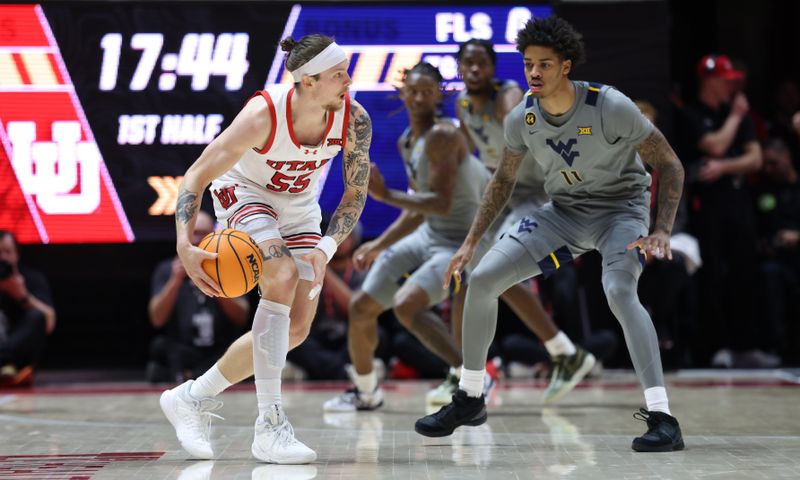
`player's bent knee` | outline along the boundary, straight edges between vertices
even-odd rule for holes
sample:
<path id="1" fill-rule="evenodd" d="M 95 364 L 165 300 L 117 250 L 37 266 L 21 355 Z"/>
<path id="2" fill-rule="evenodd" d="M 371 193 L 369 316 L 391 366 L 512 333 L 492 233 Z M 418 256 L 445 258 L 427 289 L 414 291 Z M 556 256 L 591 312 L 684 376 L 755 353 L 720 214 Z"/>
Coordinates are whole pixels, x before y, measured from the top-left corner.
<path id="1" fill-rule="evenodd" d="M 363 318 L 368 318 L 379 315 L 382 311 L 382 308 L 370 295 L 363 291 L 359 291 L 352 296 L 349 306 L 349 315 L 350 321 L 357 321 Z"/>
<path id="2" fill-rule="evenodd" d="M 479 294 L 494 297 L 498 297 L 508 289 L 512 285 L 504 285 L 499 279 L 500 276 L 494 267 L 483 267 L 479 264 L 469 277 L 469 283 L 467 293 L 469 295 Z"/>
<path id="3" fill-rule="evenodd" d="M 286 259 L 273 259 L 265 262 L 265 274 L 262 280 L 262 297 L 265 290 L 277 287 L 284 289 L 289 289 L 294 290 L 297 286 L 299 279 L 299 273 L 296 264 L 290 257 Z M 276 262 L 268 266 L 269 262 Z M 266 282 L 266 288 L 263 287 Z"/>
<path id="4" fill-rule="evenodd" d="M 629 273 L 620 271 L 621 272 L 611 272 L 606 275 L 603 280 L 603 288 L 608 302 L 612 309 L 617 306 L 626 304 L 638 297 L 636 291 L 636 283 L 634 278 Z"/>
<path id="5" fill-rule="evenodd" d="M 394 306 L 393 310 L 398 320 L 404 327 L 408 328 L 412 325 L 416 315 L 427 308 L 427 296 L 418 292 L 405 292 L 401 290 L 395 297 Z"/>

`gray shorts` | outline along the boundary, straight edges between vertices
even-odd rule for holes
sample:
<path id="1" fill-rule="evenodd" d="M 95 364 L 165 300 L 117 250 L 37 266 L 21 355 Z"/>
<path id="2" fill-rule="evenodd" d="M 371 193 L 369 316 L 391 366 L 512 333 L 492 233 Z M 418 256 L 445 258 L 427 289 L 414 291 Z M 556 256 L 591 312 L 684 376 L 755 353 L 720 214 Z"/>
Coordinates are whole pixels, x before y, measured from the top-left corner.
<path id="1" fill-rule="evenodd" d="M 362 290 L 387 309 L 393 307 L 395 294 L 405 282 L 417 286 L 428 294 L 430 307 L 446 299 L 450 292 L 442 288 L 444 274 L 453 256 L 460 246 L 461 242 L 444 238 L 431 231 L 427 224 L 423 224 L 414 232 L 382 252 L 377 258 L 368 273 L 362 286 Z M 489 248 L 490 242 L 483 242 L 470 266 L 475 266 Z"/>
<path id="2" fill-rule="evenodd" d="M 540 208 L 544 203 L 537 199 L 528 199 L 530 200 L 523 201 L 508 209 L 506 214 L 501 220 L 495 234 L 496 240 L 501 239 L 512 227 L 516 227 L 519 222 L 523 217 L 528 216 Z"/>
<path id="3" fill-rule="evenodd" d="M 627 250 L 628 244 L 648 234 L 649 220 L 649 212 L 647 208 L 623 200 L 607 207 L 578 209 L 574 207 L 561 207 L 550 202 L 519 220 L 507 233 L 523 245 L 540 267 L 545 277 L 551 275 L 564 264 L 591 250 L 598 250 L 603 259 L 603 271 L 623 270 L 629 272 L 637 279 L 641 273 L 644 265 L 645 257 L 638 249 Z"/>

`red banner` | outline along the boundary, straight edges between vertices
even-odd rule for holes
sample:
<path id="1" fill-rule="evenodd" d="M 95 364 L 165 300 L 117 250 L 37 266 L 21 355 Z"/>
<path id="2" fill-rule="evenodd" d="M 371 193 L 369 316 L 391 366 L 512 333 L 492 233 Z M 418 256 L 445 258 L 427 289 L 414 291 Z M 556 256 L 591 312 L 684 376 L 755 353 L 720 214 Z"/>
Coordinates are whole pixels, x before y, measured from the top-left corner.
<path id="1" fill-rule="evenodd" d="M 61 56 L 41 8 L 36 5 L 2 5 L 0 11 L 0 137 L 0 229 L 13 231 L 21 243 L 109 243 L 132 242 L 134 237 Z"/>

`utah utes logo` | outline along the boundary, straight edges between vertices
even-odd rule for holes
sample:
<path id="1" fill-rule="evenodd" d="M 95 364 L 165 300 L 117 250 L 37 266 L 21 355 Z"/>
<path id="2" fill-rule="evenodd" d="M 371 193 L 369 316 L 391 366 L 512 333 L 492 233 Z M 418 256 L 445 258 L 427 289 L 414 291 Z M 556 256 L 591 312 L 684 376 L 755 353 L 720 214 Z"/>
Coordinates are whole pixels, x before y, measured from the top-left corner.
<path id="1" fill-rule="evenodd" d="M 237 198 L 234 191 L 236 186 L 227 186 L 213 191 L 213 192 L 219 201 L 222 207 L 227 210 L 235 203 L 237 202 Z"/>
<path id="2" fill-rule="evenodd" d="M 94 212 L 100 204 L 100 169 L 101 155 L 95 142 L 81 141 L 81 124 L 76 121 L 52 121 L 52 141 L 36 141 L 36 123 L 31 121 L 14 121 L 7 124 L 7 132 L 13 151 L 11 162 L 21 187 L 26 194 L 36 195 L 36 203 L 46 214 L 88 214 Z"/>
<path id="3" fill-rule="evenodd" d="M 572 166 L 575 158 L 579 156 L 579 151 L 572 151 L 572 149 L 577 143 L 577 139 L 571 137 L 565 144 L 558 140 L 558 144 L 554 143 L 551 139 L 547 139 L 546 143 L 549 146 L 566 161 L 569 166 Z"/>

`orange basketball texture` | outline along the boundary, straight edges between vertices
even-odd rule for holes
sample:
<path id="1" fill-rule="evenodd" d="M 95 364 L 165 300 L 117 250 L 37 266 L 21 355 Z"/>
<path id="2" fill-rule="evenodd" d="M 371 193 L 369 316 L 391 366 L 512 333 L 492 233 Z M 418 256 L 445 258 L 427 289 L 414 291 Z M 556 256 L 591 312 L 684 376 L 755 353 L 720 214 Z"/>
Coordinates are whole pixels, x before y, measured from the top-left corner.
<path id="1" fill-rule="evenodd" d="M 220 287 L 223 297 L 230 298 L 242 296 L 251 290 L 257 285 L 263 270 L 263 257 L 259 247 L 246 233 L 228 228 L 210 233 L 199 242 L 198 246 L 206 251 L 219 254 L 215 260 L 204 260 L 202 266 L 204 270 Z"/>

